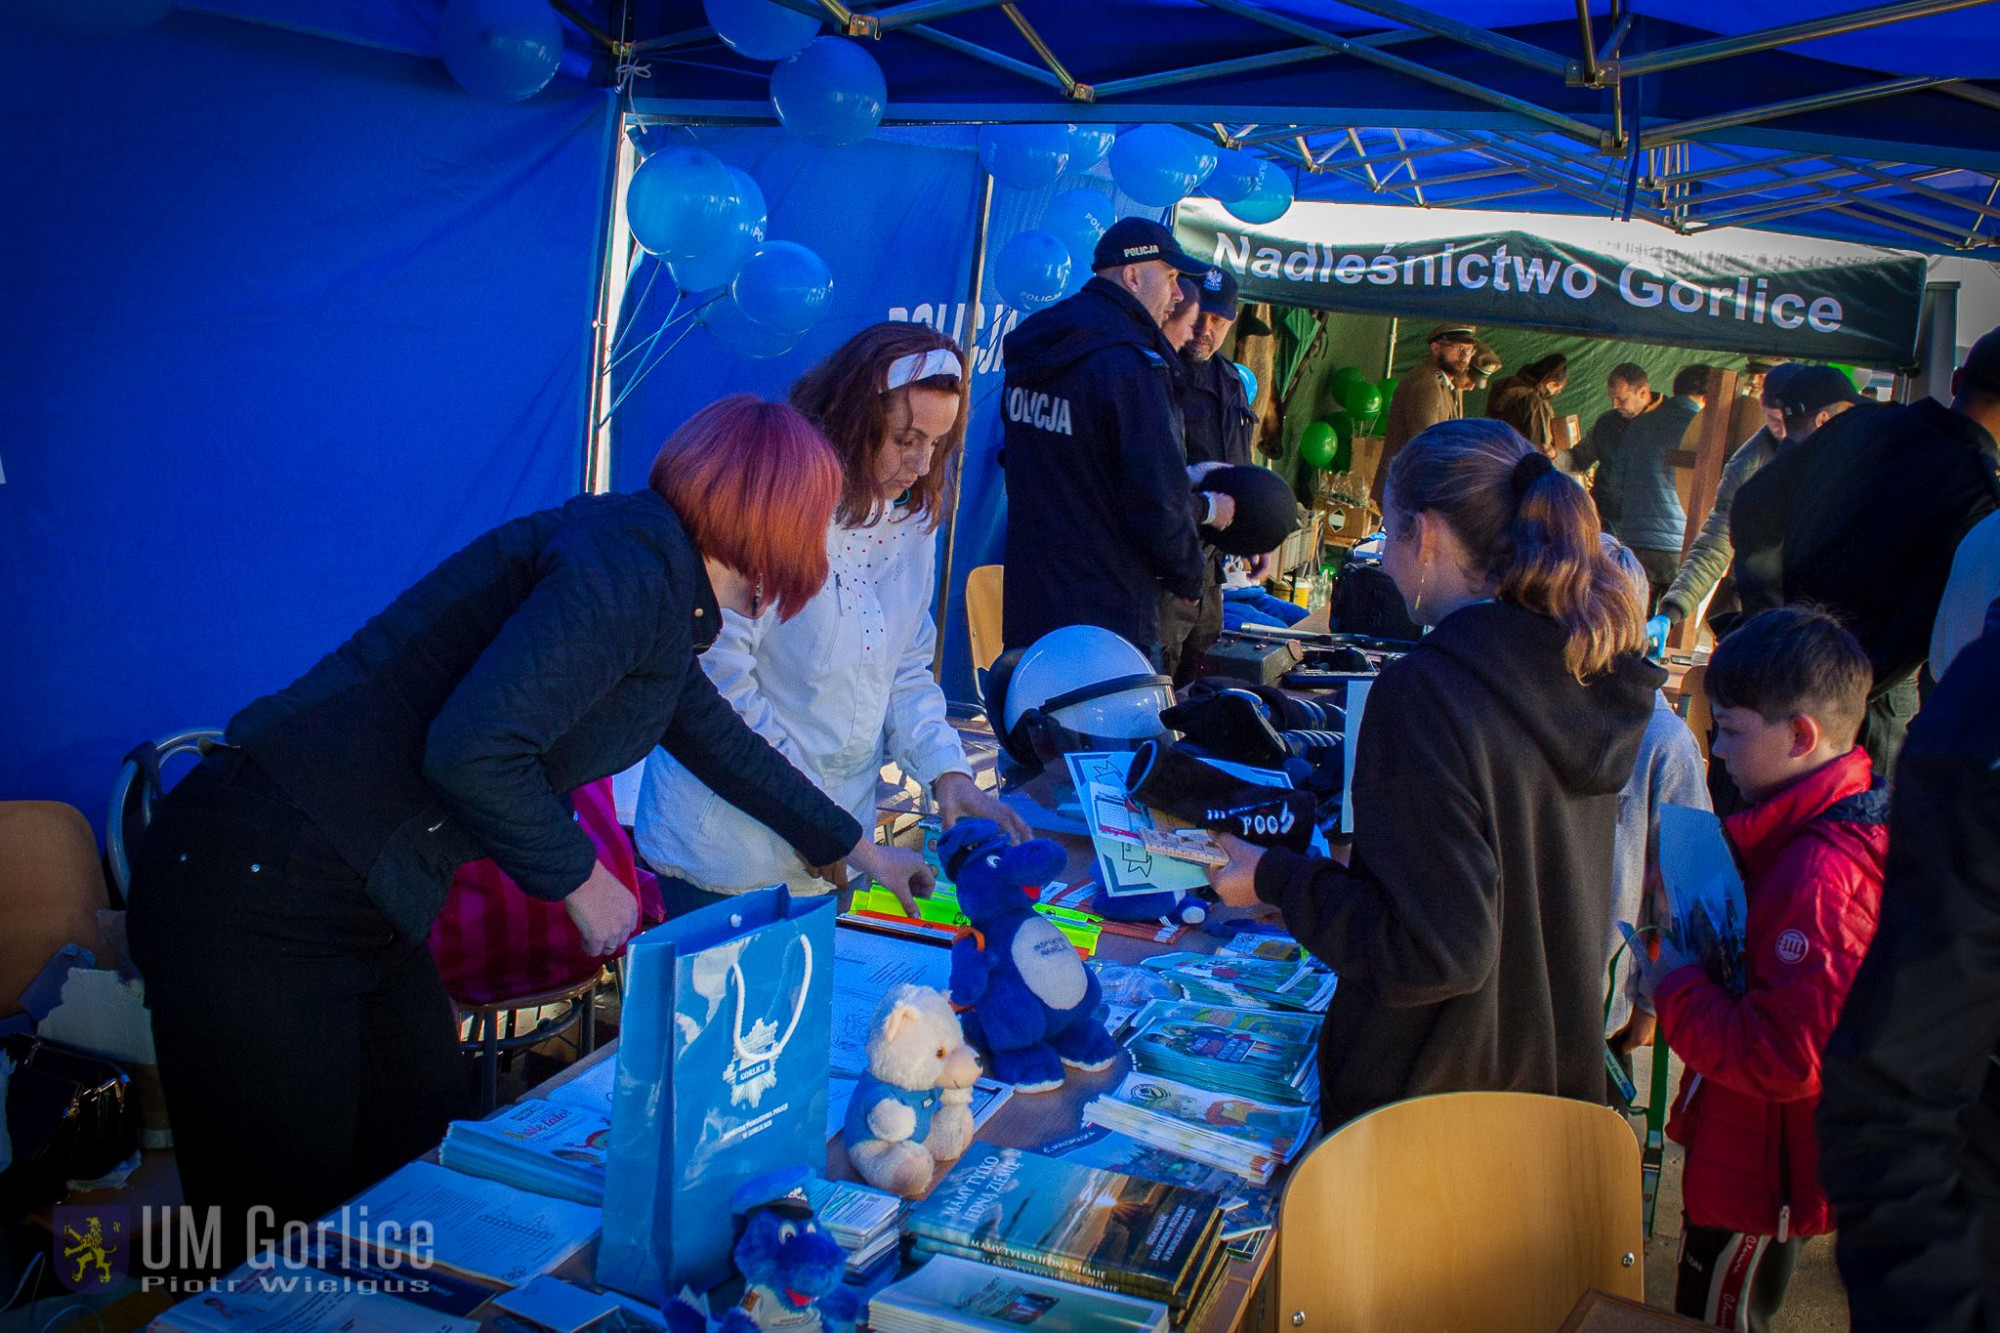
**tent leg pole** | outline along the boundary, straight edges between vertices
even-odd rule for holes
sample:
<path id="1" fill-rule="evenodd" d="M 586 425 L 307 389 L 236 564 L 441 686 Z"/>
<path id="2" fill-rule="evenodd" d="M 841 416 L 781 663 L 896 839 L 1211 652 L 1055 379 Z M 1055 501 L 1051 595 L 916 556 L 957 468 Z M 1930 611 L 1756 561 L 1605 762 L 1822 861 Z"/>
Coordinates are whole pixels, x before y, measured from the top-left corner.
<path id="1" fill-rule="evenodd" d="M 1386 351 L 1382 378 L 1391 378 L 1394 374 L 1394 364 L 1399 334 L 1400 316 L 1392 316 Z"/>
<path id="2" fill-rule="evenodd" d="M 963 471 L 969 458 L 972 435 L 972 395 L 970 390 L 983 301 L 983 272 L 986 255 L 994 179 L 980 168 L 979 204 L 968 292 L 967 341 L 962 350 L 966 360 L 967 378 L 965 441 L 950 479 L 949 500 L 943 523 L 943 567 L 938 584 L 933 615 L 936 632 L 932 667 L 932 677 L 942 683 L 946 635 L 955 566 L 955 545 Z"/>

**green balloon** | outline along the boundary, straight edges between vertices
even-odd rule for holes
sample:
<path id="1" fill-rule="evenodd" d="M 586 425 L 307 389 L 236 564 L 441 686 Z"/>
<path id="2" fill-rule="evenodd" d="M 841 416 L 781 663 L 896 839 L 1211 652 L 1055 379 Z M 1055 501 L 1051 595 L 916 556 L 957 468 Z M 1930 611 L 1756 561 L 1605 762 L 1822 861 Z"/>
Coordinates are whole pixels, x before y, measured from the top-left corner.
<path id="1" fill-rule="evenodd" d="M 1384 409 L 1392 402 L 1400 381 L 1395 377 L 1385 377 L 1378 385 Z"/>
<path id="2" fill-rule="evenodd" d="M 1338 444 L 1335 427 L 1324 420 L 1310 423 L 1304 430 L 1299 440 L 1299 451 L 1301 459 L 1314 468 L 1324 470 L 1330 468 L 1335 458 Z"/>
<path id="3" fill-rule="evenodd" d="M 1331 395 L 1336 402 L 1343 402 L 1345 393 L 1349 385 L 1366 382 L 1366 378 L 1360 370 L 1352 366 L 1347 366 L 1334 371 L 1328 382 Z"/>
<path id="4" fill-rule="evenodd" d="M 1383 399 L 1380 389 L 1364 379 L 1348 385 L 1341 393 L 1341 402 L 1348 415 L 1358 422 L 1372 421 L 1383 410 Z"/>

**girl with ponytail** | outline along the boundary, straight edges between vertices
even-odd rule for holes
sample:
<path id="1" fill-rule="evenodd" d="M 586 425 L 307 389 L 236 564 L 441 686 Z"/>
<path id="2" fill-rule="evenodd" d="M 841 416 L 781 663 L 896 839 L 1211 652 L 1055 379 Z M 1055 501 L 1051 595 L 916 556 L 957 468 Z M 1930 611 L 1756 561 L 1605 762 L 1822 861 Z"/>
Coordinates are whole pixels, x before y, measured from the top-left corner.
<path id="1" fill-rule="evenodd" d="M 1384 566 L 1427 635 L 1408 655 L 1384 668 L 1367 698 L 1352 780 L 1355 838 L 1347 865 L 1225 839 L 1232 859 L 1214 877 L 1225 903 L 1277 905 L 1293 935 L 1343 976 L 1342 994 L 1322 1033 L 1323 1114 L 1328 1128 L 1396 1099 L 1451 1090 L 1516 1090 L 1603 1100 L 1602 974 L 1619 791 L 1630 774 L 1664 673 L 1644 660 L 1641 603 L 1601 545 L 1596 511 L 1584 490 L 1504 422 L 1474 419 L 1439 423 L 1413 438 L 1390 466 L 1384 508 Z"/>

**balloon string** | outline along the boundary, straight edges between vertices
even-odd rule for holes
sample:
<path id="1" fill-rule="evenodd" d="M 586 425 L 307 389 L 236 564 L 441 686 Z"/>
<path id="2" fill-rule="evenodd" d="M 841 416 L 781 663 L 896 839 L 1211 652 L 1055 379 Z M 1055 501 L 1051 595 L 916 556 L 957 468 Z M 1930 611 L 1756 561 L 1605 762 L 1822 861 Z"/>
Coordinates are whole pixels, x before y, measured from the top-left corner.
<path id="1" fill-rule="evenodd" d="M 617 65 L 614 70 L 617 80 L 617 87 L 620 93 L 630 96 L 633 81 L 638 78 L 651 79 L 653 70 L 650 64 L 628 61 Z"/>
<path id="2" fill-rule="evenodd" d="M 619 408 L 651 373 L 661 364 L 696 327 L 695 318 L 722 294 L 718 293 L 717 297 L 662 325 L 649 342 L 656 342 L 665 333 L 672 323 L 684 323 L 685 326 L 669 345 L 636 373 L 597 423 L 596 428 L 600 429 L 611 420 Z"/>
<path id="3" fill-rule="evenodd" d="M 677 292 L 668 310 L 658 326 L 652 333 L 612 359 L 605 367 L 607 374 L 635 354 L 642 358 L 657 342 L 665 327 L 673 321 L 676 315 L 681 298 L 681 294 Z"/>
<path id="4" fill-rule="evenodd" d="M 617 334 L 606 354 L 613 358 L 606 370 L 616 365 L 619 359 L 619 353 L 637 323 L 636 315 L 644 306 L 664 265 L 664 261 L 655 259 L 650 269 L 644 286 L 637 299 L 630 307 L 633 318 L 629 318 Z"/>

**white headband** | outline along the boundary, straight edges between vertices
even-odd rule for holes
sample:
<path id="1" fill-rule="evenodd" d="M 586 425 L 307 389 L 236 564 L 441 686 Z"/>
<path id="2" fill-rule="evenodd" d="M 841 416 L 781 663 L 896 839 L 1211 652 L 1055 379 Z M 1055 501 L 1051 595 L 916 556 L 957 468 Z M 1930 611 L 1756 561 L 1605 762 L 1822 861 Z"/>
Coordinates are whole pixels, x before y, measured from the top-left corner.
<path id="1" fill-rule="evenodd" d="M 959 379 L 963 377 L 961 364 L 955 351 L 944 348 L 934 348 L 924 353 L 913 353 L 898 358 L 888 366 L 883 393 L 891 392 L 914 382 L 935 378 Z"/>

